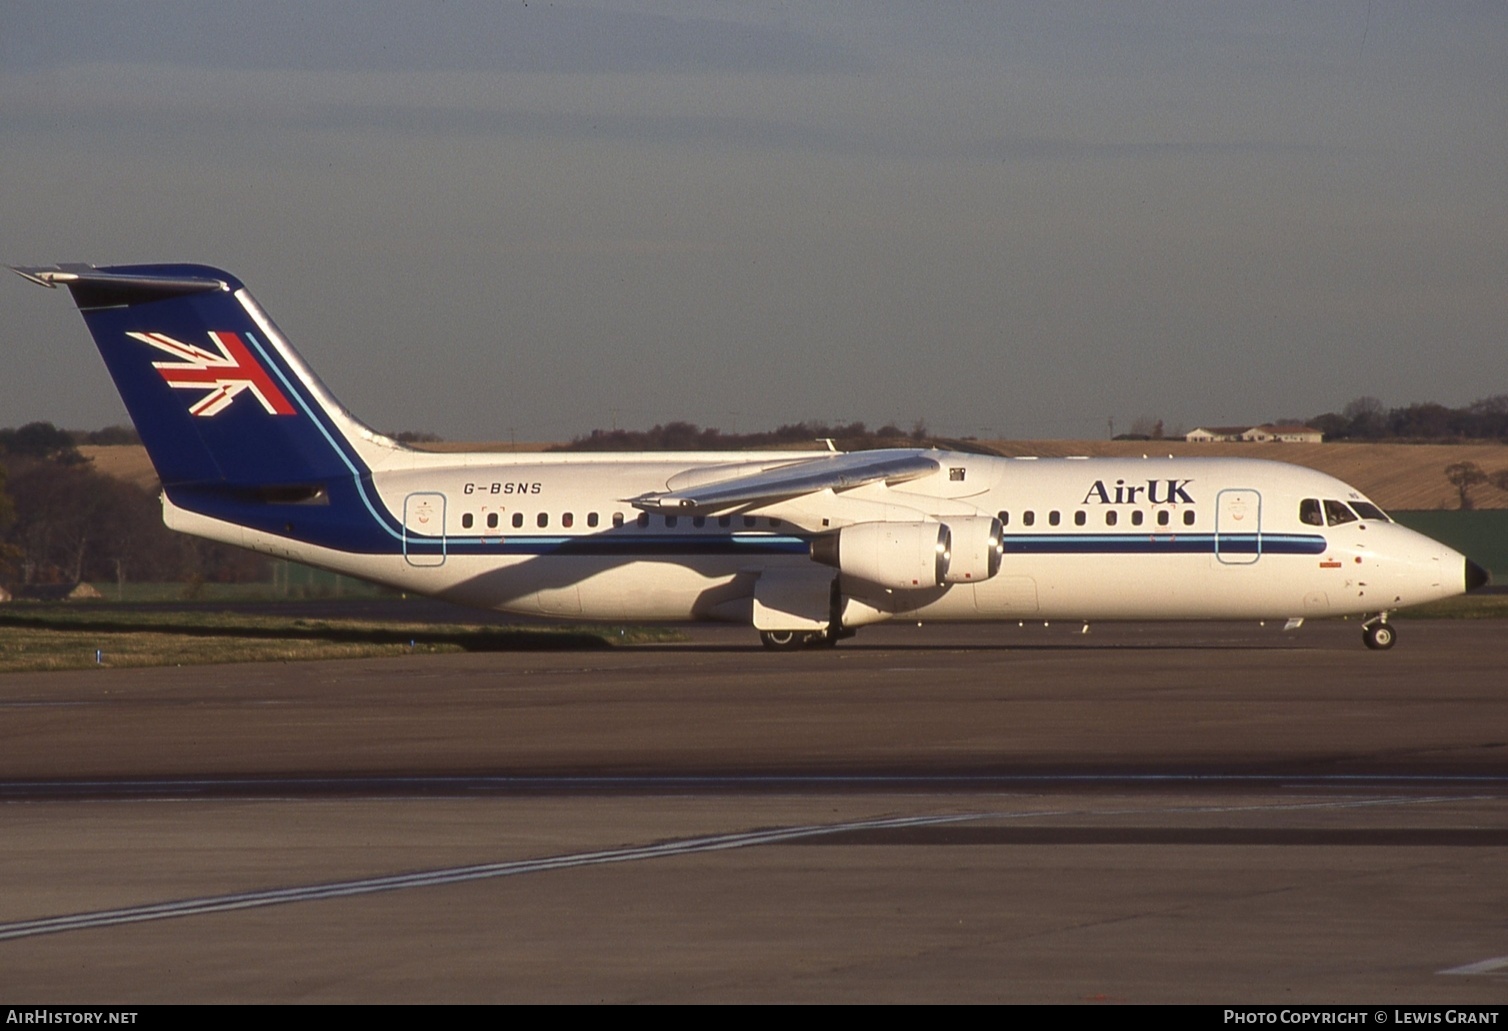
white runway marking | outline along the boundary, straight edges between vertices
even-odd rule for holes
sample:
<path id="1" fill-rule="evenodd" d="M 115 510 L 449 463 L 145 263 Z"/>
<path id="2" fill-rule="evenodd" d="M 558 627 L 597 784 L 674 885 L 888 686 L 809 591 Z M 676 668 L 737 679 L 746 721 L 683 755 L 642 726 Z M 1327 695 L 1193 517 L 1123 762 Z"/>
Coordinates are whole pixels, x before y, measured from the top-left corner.
<path id="1" fill-rule="evenodd" d="M 1508 968 L 1508 956 L 1501 956 L 1470 964 L 1438 971 L 1438 975 L 1477 975 L 1497 973 Z"/>
<path id="2" fill-rule="evenodd" d="M 577 853 L 535 859 L 464 866 L 339 882 L 203 897 L 0 924 L 0 941 L 71 931 L 293 903 L 459 883 L 533 873 L 744 848 L 855 831 L 932 826 L 989 819 L 1008 820 L 1079 815 L 1191 814 L 1353 808 L 1369 806 L 1415 806 L 1463 801 L 1461 796 L 1412 797 L 1399 796 L 1278 803 L 1113 808 L 1104 810 L 1021 810 L 887 818 L 796 826 L 699 837 L 655 844 Z M 1508 956 L 1439 973 L 1487 973 L 1508 965 Z"/>
<path id="3" fill-rule="evenodd" d="M 977 820 L 988 814 L 974 814 L 876 819 L 824 825 L 809 825 L 701 837 L 646 846 L 612 849 L 527 860 L 458 867 L 324 884 L 239 893 L 0 924 L 0 940 L 172 918 L 471 881 L 579 867 L 727 850 L 856 830 L 913 827 Z"/>

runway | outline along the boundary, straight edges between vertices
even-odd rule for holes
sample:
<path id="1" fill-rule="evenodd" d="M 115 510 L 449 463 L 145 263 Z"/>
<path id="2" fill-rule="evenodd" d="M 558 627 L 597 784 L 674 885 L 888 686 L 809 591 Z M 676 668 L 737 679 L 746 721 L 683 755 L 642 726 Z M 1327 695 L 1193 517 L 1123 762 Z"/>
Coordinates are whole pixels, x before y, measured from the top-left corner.
<path id="1" fill-rule="evenodd" d="M 0 676 L 0 788 L 7 860 L 0 868 L 0 991 L 8 1002 L 385 1001 L 1097 1001 L 1501 1003 L 1508 993 L 1508 762 L 1508 638 L 1497 623 L 1403 621 L 1392 653 L 1366 652 L 1355 623 L 1315 623 L 1292 633 L 1251 625 L 876 627 L 834 650 L 768 654 L 738 628 L 695 628 L 687 645 L 556 653 L 499 653 L 361 661 Z"/>

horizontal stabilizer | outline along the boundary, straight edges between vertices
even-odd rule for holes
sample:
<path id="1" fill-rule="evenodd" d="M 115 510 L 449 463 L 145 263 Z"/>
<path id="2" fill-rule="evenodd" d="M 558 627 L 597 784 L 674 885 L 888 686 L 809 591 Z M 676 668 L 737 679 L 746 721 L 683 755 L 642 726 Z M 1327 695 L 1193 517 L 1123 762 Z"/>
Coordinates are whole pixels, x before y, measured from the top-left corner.
<path id="1" fill-rule="evenodd" d="M 78 308 L 82 310 L 125 306 L 229 288 L 229 284 L 222 280 L 200 276 L 161 276 L 113 273 L 82 264 L 26 267 L 11 266 L 13 271 L 31 281 L 50 288 L 64 286 L 69 289 Z"/>

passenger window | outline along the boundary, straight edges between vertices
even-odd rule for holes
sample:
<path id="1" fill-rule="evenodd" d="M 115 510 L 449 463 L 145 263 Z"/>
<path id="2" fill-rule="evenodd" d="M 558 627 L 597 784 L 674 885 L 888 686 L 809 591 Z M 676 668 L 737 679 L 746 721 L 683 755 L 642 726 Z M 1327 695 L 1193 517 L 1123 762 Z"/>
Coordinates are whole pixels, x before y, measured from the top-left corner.
<path id="1" fill-rule="evenodd" d="M 1170 521 L 1170 513 L 1166 510 L 1159 510 L 1157 513 L 1157 524 L 1162 527 L 1168 526 Z"/>
<path id="2" fill-rule="evenodd" d="M 1033 511 L 1027 509 L 1022 516 L 1022 521 L 1023 525 L 1029 527 L 1034 525 L 1035 521 L 1035 515 Z"/>
<path id="3" fill-rule="evenodd" d="M 754 528 L 757 522 L 756 517 L 746 515 L 742 517 L 743 526 L 746 528 Z"/>
<path id="4" fill-rule="evenodd" d="M 650 520 L 649 514 L 646 512 L 640 512 L 636 519 L 636 525 L 640 528 L 648 528 Z"/>
<path id="5" fill-rule="evenodd" d="M 704 516 L 695 516 L 692 521 L 695 528 L 704 528 L 706 520 Z"/>
<path id="6" fill-rule="evenodd" d="M 718 526 L 724 528 L 731 527 L 731 516 L 725 515 L 718 517 Z"/>
<path id="7" fill-rule="evenodd" d="M 1059 525 L 1061 521 L 1060 511 L 1054 510 L 1048 514 L 1048 521 L 1050 525 L 1055 526 Z"/>
<path id="8" fill-rule="evenodd" d="M 1002 511 L 997 514 L 1002 526 L 1009 525 L 1010 519 L 1010 515 L 1008 511 Z"/>
<path id="9" fill-rule="evenodd" d="M 474 521 L 474 517 L 472 513 L 468 512 L 462 515 L 461 520 L 461 526 L 465 529 L 470 529 L 473 525 Z"/>
<path id="10" fill-rule="evenodd" d="M 664 517 L 664 523 L 667 528 L 675 528 L 678 524 L 678 516 L 672 515 Z"/>
<path id="11" fill-rule="evenodd" d="M 547 513 L 540 513 L 537 517 L 537 526 L 543 528 L 548 526 L 549 518 Z"/>
<path id="12" fill-rule="evenodd" d="M 521 528 L 524 524 L 524 515 L 520 512 L 513 513 L 511 521 L 514 528 Z"/>
<path id="13" fill-rule="evenodd" d="M 599 523 L 599 515 L 595 512 L 590 512 L 587 516 L 587 526 L 591 528 L 597 527 Z"/>
<path id="14" fill-rule="evenodd" d="M 1077 510 L 1074 515 L 1074 519 L 1075 525 L 1080 526 L 1086 525 L 1087 519 L 1086 513 L 1082 510 Z"/>
<path id="15" fill-rule="evenodd" d="M 1115 509 L 1110 509 L 1105 512 L 1105 522 L 1107 526 L 1113 526 L 1117 525 L 1118 519 L 1118 513 Z"/>
<path id="16" fill-rule="evenodd" d="M 625 521 L 623 512 L 614 512 L 612 518 L 612 524 L 615 528 L 623 526 Z"/>
<path id="17" fill-rule="evenodd" d="M 499 514 L 495 512 L 487 514 L 487 527 L 490 529 L 496 529 L 499 525 Z"/>
<path id="18" fill-rule="evenodd" d="M 1324 521 L 1319 500 L 1311 497 L 1301 500 L 1299 512 L 1301 522 L 1309 525 L 1324 526 Z"/>
<path id="19" fill-rule="evenodd" d="M 1138 509 L 1133 511 L 1131 514 L 1131 523 L 1135 526 L 1142 526 L 1144 519 L 1144 512 Z"/>
<path id="20" fill-rule="evenodd" d="M 1191 510 L 1186 510 L 1183 514 L 1183 522 L 1185 526 L 1193 526 L 1195 521 L 1195 513 Z"/>
<path id="21" fill-rule="evenodd" d="M 572 527 L 574 523 L 574 517 L 572 513 L 567 512 L 562 515 L 562 523 L 563 527 L 568 528 Z"/>
<path id="22" fill-rule="evenodd" d="M 1334 526 L 1354 521 L 1358 518 L 1344 503 L 1336 500 L 1327 499 L 1323 502 L 1328 524 Z"/>
<path id="23" fill-rule="evenodd" d="M 768 521 L 771 528 L 781 527 L 782 523 L 782 520 L 778 518 L 770 518 Z"/>

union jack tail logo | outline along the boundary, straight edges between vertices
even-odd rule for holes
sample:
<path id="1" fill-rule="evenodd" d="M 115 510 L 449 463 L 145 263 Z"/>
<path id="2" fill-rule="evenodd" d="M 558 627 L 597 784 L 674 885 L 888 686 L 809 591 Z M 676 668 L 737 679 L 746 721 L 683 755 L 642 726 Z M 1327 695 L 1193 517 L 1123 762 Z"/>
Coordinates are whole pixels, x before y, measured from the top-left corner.
<path id="1" fill-rule="evenodd" d="M 209 337 L 217 352 L 179 341 L 160 333 L 130 333 L 126 335 L 174 356 L 178 361 L 152 363 L 169 387 L 209 391 L 188 409 L 193 416 L 211 417 L 226 409 L 242 391 L 249 391 L 270 415 L 294 415 L 296 411 L 236 333 L 228 332 L 210 332 Z"/>

